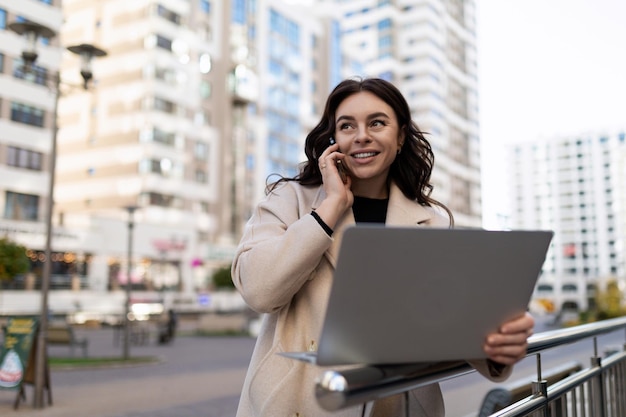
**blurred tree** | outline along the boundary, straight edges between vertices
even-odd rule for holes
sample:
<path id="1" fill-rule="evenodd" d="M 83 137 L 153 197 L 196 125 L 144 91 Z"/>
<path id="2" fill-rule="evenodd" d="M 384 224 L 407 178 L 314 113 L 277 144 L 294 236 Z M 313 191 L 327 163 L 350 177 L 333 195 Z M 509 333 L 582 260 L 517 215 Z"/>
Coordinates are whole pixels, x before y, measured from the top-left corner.
<path id="1" fill-rule="evenodd" d="M 229 265 L 228 267 L 224 267 L 220 268 L 214 273 L 212 278 L 213 284 L 216 289 L 234 289 L 235 287 L 232 281 L 231 272 L 231 266 Z"/>
<path id="2" fill-rule="evenodd" d="M 30 264 L 25 247 L 15 243 L 5 237 L 0 239 L 0 281 L 10 281 L 17 275 L 28 272 Z"/>
<path id="3" fill-rule="evenodd" d="M 624 295 L 617 279 L 613 278 L 606 283 L 605 291 L 598 291 L 596 294 L 596 319 L 601 320 L 618 317 L 626 314 L 626 310 L 623 306 L 623 301 Z"/>

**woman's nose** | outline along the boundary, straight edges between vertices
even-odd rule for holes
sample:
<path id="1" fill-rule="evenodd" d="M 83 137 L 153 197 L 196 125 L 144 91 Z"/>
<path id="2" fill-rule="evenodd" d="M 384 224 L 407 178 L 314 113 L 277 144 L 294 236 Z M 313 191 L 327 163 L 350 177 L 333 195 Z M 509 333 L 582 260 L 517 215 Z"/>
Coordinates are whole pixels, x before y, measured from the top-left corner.
<path id="1" fill-rule="evenodd" d="M 367 132 L 367 130 L 363 128 L 359 128 L 356 132 L 355 138 L 355 142 L 360 143 L 364 142 L 367 143 L 371 142 L 371 139 Z"/>

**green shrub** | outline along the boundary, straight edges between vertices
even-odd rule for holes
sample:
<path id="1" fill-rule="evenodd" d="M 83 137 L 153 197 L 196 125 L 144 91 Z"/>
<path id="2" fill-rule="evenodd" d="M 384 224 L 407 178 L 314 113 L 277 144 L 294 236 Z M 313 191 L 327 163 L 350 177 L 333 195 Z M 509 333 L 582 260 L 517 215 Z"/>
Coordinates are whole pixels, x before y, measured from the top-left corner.
<path id="1" fill-rule="evenodd" d="M 212 278 L 213 284 L 216 289 L 234 289 L 235 287 L 232 281 L 231 272 L 231 266 L 223 267 L 219 269 L 214 273 Z"/>
<path id="2" fill-rule="evenodd" d="M 29 259 L 26 252 L 26 248 L 9 240 L 10 239 L 6 238 L 0 238 L 0 280 L 10 281 L 17 275 L 27 273 L 30 266 Z"/>

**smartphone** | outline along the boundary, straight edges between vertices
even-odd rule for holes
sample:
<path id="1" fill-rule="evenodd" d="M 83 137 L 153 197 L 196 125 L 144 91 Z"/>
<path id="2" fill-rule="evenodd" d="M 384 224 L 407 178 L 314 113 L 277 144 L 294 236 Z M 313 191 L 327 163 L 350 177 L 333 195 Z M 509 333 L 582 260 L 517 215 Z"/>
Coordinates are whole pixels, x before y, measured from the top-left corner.
<path id="1" fill-rule="evenodd" d="M 347 175 L 345 169 L 341 160 L 337 160 L 336 163 L 337 169 L 339 173 L 341 179 L 344 184 L 347 182 Z M 335 143 L 334 137 L 330 137 L 330 145 L 336 144 Z"/>

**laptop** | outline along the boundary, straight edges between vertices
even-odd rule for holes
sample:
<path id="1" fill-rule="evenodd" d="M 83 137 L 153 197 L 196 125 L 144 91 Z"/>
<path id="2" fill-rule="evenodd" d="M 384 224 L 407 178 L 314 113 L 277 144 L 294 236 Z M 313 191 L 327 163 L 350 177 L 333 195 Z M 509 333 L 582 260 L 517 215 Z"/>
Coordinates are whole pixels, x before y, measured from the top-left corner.
<path id="1" fill-rule="evenodd" d="M 525 313 L 546 256 L 554 232 L 545 230 L 523 231 L 491 231 L 480 229 L 452 229 L 397 227 L 370 224 L 352 226 L 346 229 L 342 239 L 332 287 L 317 352 L 285 352 L 280 355 L 324 366 L 355 364 L 397 364 L 486 358 L 482 347 L 486 335 L 497 330 L 500 324 Z"/>

